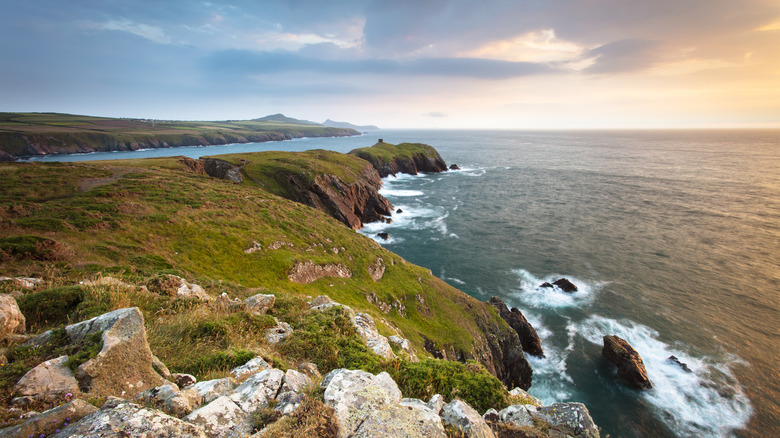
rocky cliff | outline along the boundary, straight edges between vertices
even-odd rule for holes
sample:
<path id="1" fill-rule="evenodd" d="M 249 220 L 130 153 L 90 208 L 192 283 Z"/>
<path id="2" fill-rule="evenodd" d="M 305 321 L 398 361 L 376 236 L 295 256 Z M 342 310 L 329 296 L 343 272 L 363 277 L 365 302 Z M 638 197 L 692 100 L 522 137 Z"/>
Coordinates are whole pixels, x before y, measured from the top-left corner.
<path id="1" fill-rule="evenodd" d="M 431 146 L 418 143 L 404 143 L 396 145 L 380 142 L 371 147 L 355 149 L 348 153 L 357 156 L 371 163 L 381 177 L 403 173 L 415 175 L 421 172 L 442 172 L 447 170 L 446 163 L 435 149 Z"/>

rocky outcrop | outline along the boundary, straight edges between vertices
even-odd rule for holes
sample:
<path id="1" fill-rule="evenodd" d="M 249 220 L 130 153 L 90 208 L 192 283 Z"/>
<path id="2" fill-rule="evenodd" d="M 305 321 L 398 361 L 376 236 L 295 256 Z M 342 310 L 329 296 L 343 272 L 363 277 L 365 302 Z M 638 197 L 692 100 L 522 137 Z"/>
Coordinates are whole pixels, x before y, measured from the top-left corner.
<path id="1" fill-rule="evenodd" d="M 542 421 L 549 424 L 552 429 L 568 436 L 587 438 L 599 438 L 600 434 L 587 409 L 582 403 L 556 403 L 551 405 L 541 407 L 537 409 L 528 409 L 531 416 L 538 421 Z"/>
<path id="2" fill-rule="evenodd" d="M 335 264 L 317 265 L 310 261 L 304 262 L 297 262 L 293 267 L 288 277 L 290 281 L 301 284 L 306 284 L 311 283 L 323 277 L 352 278 L 351 270 L 342 264 Z"/>
<path id="3" fill-rule="evenodd" d="M 378 333 L 375 322 L 370 315 L 363 313 L 358 313 L 351 318 L 357 333 L 368 347 L 377 354 L 388 360 L 395 359 L 396 355 L 394 354 L 386 337 Z"/>
<path id="4" fill-rule="evenodd" d="M 676 365 L 681 368 L 681 369 L 687 373 L 692 373 L 693 371 L 689 368 L 687 364 L 680 361 L 676 356 L 672 355 L 667 358 L 667 361 Z"/>
<path id="5" fill-rule="evenodd" d="M 40 364 L 28 372 L 19 380 L 14 388 L 15 392 L 22 397 L 29 397 L 46 402 L 54 402 L 60 400 L 66 399 L 65 394 L 79 394 L 79 388 L 78 383 L 73 372 L 68 365 L 68 356 L 61 356 L 56 358 L 48 360 Z"/>
<path id="6" fill-rule="evenodd" d="M 631 386 L 637 389 L 651 389 L 653 385 L 648 376 L 643 362 L 639 354 L 628 342 L 617 336 L 611 335 L 603 336 L 603 345 L 602 353 L 608 360 L 617 366 L 618 375 L 626 381 Z"/>
<path id="7" fill-rule="evenodd" d="M 541 288 L 550 288 L 557 287 L 564 292 L 569 293 L 573 293 L 578 291 L 577 286 L 572 283 L 572 282 L 565 278 L 562 278 L 557 280 L 552 283 L 546 282 L 538 286 Z"/>
<path id="8" fill-rule="evenodd" d="M 494 433 L 479 413 L 467 404 L 459 400 L 454 400 L 442 408 L 441 415 L 444 424 L 449 425 L 460 431 L 468 438 L 495 438 Z"/>
<path id="9" fill-rule="evenodd" d="M 524 351 L 529 354 L 539 357 L 544 357 L 541 341 L 535 329 L 526 319 L 520 310 L 516 308 L 509 309 L 503 301 L 497 297 L 491 297 L 488 303 L 497 309 L 501 318 L 505 320 L 517 333 L 520 339 Z"/>
<path id="10" fill-rule="evenodd" d="M 208 175 L 214 178 L 222 179 L 237 183 L 243 182 L 243 177 L 240 170 L 246 165 L 246 161 L 242 161 L 242 165 L 236 165 L 227 161 L 215 158 L 206 157 L 202 159 L 204 172 Z"/>
<path id="11" fill-rule="evenodd" d="M 148 344 L 142 314 L 136 307 L 117 310 L 64 328 L 71 343 L 82 343 L 92 334 L 101 333 L 102 347 L 96 357 L 88 360 L 79 366 L 76 372 L 76 378 L 82 391 L 94 396 L 123 395 L 131 397 L 144 390 L 162 385 L 166 381 L 153 369 L 153 356 Z M 32 345 L 42 345 L 51 338 L 52 332 L 48 331 L 28 341 Z"/>
<path id="12" fill-rule="evenodd" d="M 243 303 L 247 311 L 253 314 L 258 315 L 264 314 L 273 307 L 275 300 L 275 295 L 271 294 L 257 294 L 244 300 Z"/>
<path id="13" fill-rule="evenodd" d="M 364 159 L 371 163 L 381 177 L 403 173 L 415 175 L 421 172 L 442 172 L 447 170 L 447 165 L 437 151 L 431 146 L 423 144 L 413 144 L 405 143 L 397 145 L 380 142 L 370 148 L 361 148 L 350 151 L 349 153 Z"/>
<path id="14" fill-rule="evenodd" d="M 301 187 L 302 196 L 307 204 L 324 211 L 353 229 L 361 229 L 364 223 L 376 222 L 392 214 L 394 208 L 392 204 L 378 192 L 382 185 L 380 177 L 369 165 L 361 171 L 360 176 L 356 181 L 350 184 L 346 183 L 338 176 L 326 174 L 316 176 L 312 185 L 307 188 Z"/>
<path id="15" fill-rule="evenodd" d="M 26 330 L 26 320 L 19 308 L 15 298 L 13 296 L 6 294 L 0 294 L 0 341 L 12 334 L 24 334 Z"/>
<path id="16" fill-rule="evenodd" d="M 85 401 L 78 399 L 46 411 L 18 425 L 0 430 L 0 438 L 32 437 L 49 436 L 55 433 L 86 416 L 98 411 L 98 409 Z"/>

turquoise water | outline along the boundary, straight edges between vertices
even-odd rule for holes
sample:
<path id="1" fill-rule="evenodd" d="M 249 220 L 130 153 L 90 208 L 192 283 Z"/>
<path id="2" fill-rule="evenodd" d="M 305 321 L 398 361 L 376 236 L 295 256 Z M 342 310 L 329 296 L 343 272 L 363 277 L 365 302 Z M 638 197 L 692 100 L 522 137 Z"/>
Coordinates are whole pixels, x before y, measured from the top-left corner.
<path id="1" fill-rule="evenodd" d="M 402 213 L 395 215 L 393 224 L 371 224 L 361 231 L 369 237 L 386 230 L 391 239 L 380 243 L 482 301 L 495 294 L 522 311 L 539 331 L 547 358 L 529 358 L 535 371 L 531 393 L 547 403 L 578 400 L 587 404 L 597 424 L 613 437 L 780 436 L 780 381 L 777 367 L 780 338 L 780 131 L 519 132 L 473 131 L 383 131 L 360 137 L 331 139 L 305 139 L 286 142 L 71 156 L 76 159 L 134 158 L 147 154 L 198 156 L 254 150 L 301 150 L 321 148 L 343 151 L 373 144 L 379 136 L 392 143 L 411 141 L 433 144 L 448 163 L 459 163 L 461 171 L 386 179 L 384 194 Z M 630 342 L 642 355 L 655 389 L 641 393 L 626 387 L 600 355 L 602 335 L 617 334 Z M 564 276 L 581 287 L 574 295 L 538 289 L 538 285 Z M 665 360 L 673 354 L 694 371 L 689 374 Z"/>

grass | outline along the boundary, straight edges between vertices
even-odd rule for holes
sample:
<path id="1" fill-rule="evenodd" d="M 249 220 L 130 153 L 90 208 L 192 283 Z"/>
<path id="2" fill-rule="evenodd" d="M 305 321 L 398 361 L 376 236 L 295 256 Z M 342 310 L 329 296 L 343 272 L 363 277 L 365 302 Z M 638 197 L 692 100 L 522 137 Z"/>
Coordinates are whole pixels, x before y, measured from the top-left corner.
<path id="1" fill-rule="evenodd" d="M 350 155 L 354 155 L 370 162 L 374 167 L 378 169 L 394 161 L 412 159 L 417 156 L 431 158 L 435 159 L 440 157 L 437 151 L 432 146 L 420 143 L 403 143 L 396 145 L 382 142 L 378 143 L 371 147 L 367 147 L 355 149 L 349 152 Z"/>

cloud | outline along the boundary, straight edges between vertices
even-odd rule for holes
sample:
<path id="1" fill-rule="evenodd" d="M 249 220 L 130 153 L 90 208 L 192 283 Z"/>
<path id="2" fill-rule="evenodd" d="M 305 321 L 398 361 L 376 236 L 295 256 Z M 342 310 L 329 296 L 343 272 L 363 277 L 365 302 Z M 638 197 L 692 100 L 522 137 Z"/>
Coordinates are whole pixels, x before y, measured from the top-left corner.
<path id="1" fill-rule="evenodd" d="M 424 113 L 423 116 L 431 117 L 436 118 L 443 118 L 448 117 L 448 115 L 442 112 L 427 112 L 429 113 Z"/>
<path id="2" fill-rule="evenodd" d="M 171 39 L 165 33 L 161 28 L 141 23 L 137 23 L 127 20 L 111 20 L 104 23 L 89 23 L 85 25 L 88 27 L 103 30 L 127 32 L 159 44 L 167 44 L 171 43 Z"/>
<path id="3" fill-rule="evenodd" d="M 627 39 L 609 43 L 596 48 L 589 51 L 585 54 L 585 58 L 590 58 L 595 60 L 592 66 L 585 69 L 586 72 L 593 73 L 619 73 L 636 71 L 648 68 L 658 63 L 663 57 L 663 46 L 659 42 L 636 39 Z"/>

